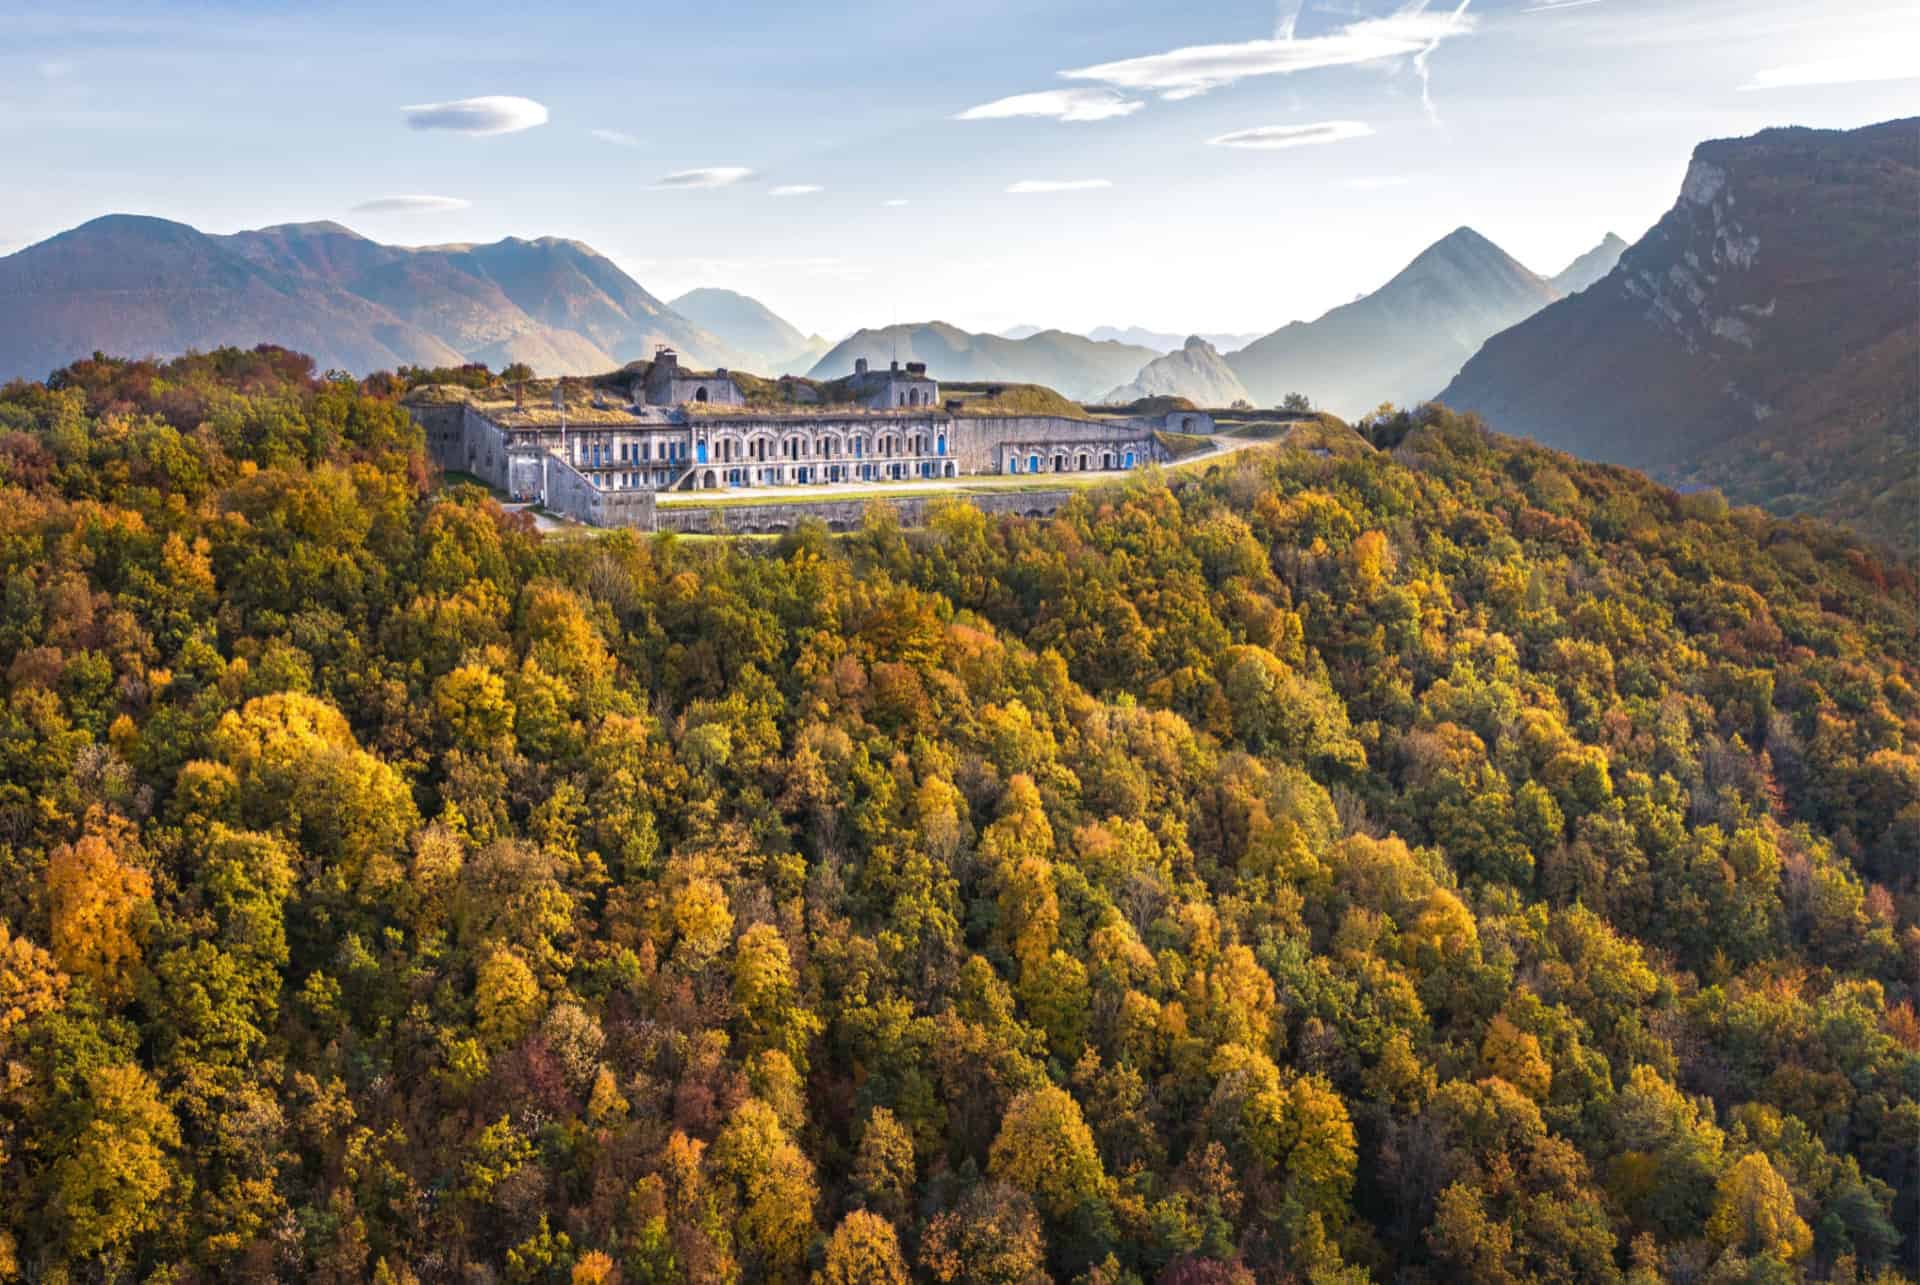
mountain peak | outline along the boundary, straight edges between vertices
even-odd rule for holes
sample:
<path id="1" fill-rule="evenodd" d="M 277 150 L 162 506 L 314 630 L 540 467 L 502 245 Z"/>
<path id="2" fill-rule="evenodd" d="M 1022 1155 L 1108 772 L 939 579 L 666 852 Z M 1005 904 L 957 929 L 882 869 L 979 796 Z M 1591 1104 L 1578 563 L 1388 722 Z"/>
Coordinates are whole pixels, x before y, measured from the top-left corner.
<path id="1" fill-rule="evenodd" d="M 358 241 L 366 241 L 370 239 L 339 222 L 330 220 L 315 220 L 271 225 L 255 230 L 260 234 L 315 236 L 341 236 Z"/>
<path id="2" fill-rule="evenodd" d="M 63 238 L 105 235 L 176 239 L 203 235 L 189 225 L 156 216 L 125 213 L 110 213 L 85 222 L 59 235 Z"/>
<path id="3" fill-rule="evenodd" d="M 1557 275 L 1549 279 L 1549 283 L 1561 296 L 1577 294 L 1602 280 L 1611 273 L 1628 247 L 1627 242 L 1609 231 L 1600 243 L 1577 258 Z"/>
<path id="4" fill-rule="evenodd" d="M 1260 405 L 1277 405 L 1288 393 L 1300 392 L 1337 414 L 1356 415 L 1384 400 L 1409 405 L 1433 396 L 1488 337 L 1525 318 L 1557 298 L 1557 291 L 1476 230 L 1463 225 L 1426 248 L 1379 290 L 1333 310 L 1313 322 L 1288 325 L 1232 354 L 1226 362 Z"/>
<path id="5" fill-rule="evenodd" d="M 1453 260 L 1482 258 L 1490 254 L 1506 257 L 1505 252 L 1489 239 L 1470 227 L 1463 225 L 1432 244 L 1414 260 L 1416 264 L 1429 257 Z"/>

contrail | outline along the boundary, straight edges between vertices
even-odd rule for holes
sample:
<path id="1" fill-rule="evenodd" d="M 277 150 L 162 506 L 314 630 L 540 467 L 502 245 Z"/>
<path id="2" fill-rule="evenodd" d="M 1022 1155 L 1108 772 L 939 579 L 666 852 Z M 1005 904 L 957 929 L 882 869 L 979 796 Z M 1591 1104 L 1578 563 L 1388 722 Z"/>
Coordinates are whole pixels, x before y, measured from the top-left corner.
<path id="1" fill-rule="evenodd" d="M 1294 36 L 1297 23 L 1306 0 L 1278 0 L 1278 15 L 1275 28 L 1275 39 L 1279 41 L 1291 41 Z"/>
<path id="2" fill-rule="evenodd" d="M 1413 64 L 1421 83 L 1421 95 L 1423 108 L 1430 122 L 1438 124 L 1439 120 L 1430 92 L 1430 79 L 1428 60 L 1441 41 L 1441 37 L 1436 35 L 1424 49 L 1414 56 Z M 1421 12 L 1426 8 L 1428 0 L 1414 0 L 1403 12 Z M 1472 0 L 1462 0 L 1454 12 L 1454 20 L 1462 18 Z"/>

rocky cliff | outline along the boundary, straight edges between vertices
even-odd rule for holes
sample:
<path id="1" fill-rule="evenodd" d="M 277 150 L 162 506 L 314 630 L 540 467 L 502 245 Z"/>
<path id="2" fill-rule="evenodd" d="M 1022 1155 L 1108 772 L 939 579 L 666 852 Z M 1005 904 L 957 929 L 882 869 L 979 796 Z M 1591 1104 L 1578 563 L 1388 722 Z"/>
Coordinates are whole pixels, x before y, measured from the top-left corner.
<path id="1" fill-rule="evenodd" d="M 1213 344 L 1198 336 L 1190 336 L 1182 347 L 1147 364 L 1131 382 L 1107 393 L 1101 400 L 1108 404 L 1127 404 L 1143 398 L 1165 396 L 1184 397 L 1201 407 L 1227 407 L 1241 401 L 1251 401 L 1250 395 Z"/>
<path id="2" fill-rule="evenodd" d="M 1787 512 L 1815 511 L 1911 544 L 1917 508 L 1915 425 L 1920 425 L 1920 261 L 1914 253 L 1915 210 L 1920 210 L 1920 118 L 1846 131 L 1780 129 L 1698 147 L 1674 206 L 1601 282 L 1491 339 L 1440 396 L 1451 406 L 1481 412 L 1493 426 L 1593 458 L 1642 467 L 1673 483 L 1720 485 L 1731 498 Z"/>

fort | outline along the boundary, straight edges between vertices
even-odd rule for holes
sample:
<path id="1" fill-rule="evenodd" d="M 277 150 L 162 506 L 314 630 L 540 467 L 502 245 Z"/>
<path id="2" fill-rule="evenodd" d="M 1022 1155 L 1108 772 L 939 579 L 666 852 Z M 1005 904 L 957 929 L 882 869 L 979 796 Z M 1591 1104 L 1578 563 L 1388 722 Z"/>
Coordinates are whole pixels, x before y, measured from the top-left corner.
<path id="1" fill-rule="evenodd" d="M 766 379 L 725 370 L 690 372 L 663 346 L 651 360 L 593 380 L 555 380 L 548 401 L 528 401 L 520 388 L 509 402 L 440 387 L 418 390 L 406 403 L 426 434 L 429 451 L 442 469 L 469 473 L 517 501 L 537 501 L 556 514 L 597 526 L 684 529 L 681 518 L 668 522 L 658 495 L 686 491 L 743 491 L 780 505 L 779 487 L 799 486 L 882 493 L 887 485 L 993 475 L 1126 472 L 1167 458 L 1156 432 L 1169 424 L 1169 416 L 1094 415 L 1042 389 L 1024 398 L 990 386 L 942 400 L 940 386 L 917 361 L 876 371 L 863 360 L 840 380 Z"/>

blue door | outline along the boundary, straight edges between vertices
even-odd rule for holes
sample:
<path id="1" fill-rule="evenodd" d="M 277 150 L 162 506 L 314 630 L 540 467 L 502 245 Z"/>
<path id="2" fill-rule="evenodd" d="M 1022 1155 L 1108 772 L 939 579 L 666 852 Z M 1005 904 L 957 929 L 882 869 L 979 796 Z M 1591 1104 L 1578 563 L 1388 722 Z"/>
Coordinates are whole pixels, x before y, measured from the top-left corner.
<path id="1" fill-rule="evenodd" d="M 697 462 L 700 464 L 706 464 L 708 455 L 708 445 L 704 442 L 700 442 L 697 447 Z"/>

